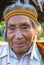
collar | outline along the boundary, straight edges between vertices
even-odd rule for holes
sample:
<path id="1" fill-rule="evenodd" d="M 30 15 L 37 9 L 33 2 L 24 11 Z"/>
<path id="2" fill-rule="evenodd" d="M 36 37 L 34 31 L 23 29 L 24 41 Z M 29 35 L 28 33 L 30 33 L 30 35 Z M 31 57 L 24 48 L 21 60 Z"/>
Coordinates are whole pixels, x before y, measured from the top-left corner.
<path id="1" fill-rule="evenodd" d="M 0 58 L 2 58 L 6 56 L 7 54 L 7 45 L 3 46 L 1 46 L 0 49 Z"/>
<path id="2" fill-rule="evenodd" d="M 10 50 L 10 57 L 12 57 L 16 59 L 17 59 L 17 57 L 15 53 L 11 48 Z"/>
<path id="3" fill-rule="evenodd" d="M 35 44 L 34 48 L 32 47 L 30 59 L 34 59 L 34 58 L 39 61 L 41 57 L 41 55 L 38 48 L 36 44 Z"/>
<path id="4" fill-rule="evenodd" d="M 25 53 L 23 57 L 30 54 L 31 52 L 30 59 L 34 59 L 35 57 L 36 60 L 40 60 L 41 56 L 38 49 L 36 45 L 35 44 L 34 52 L 32 46 L 27 53 Z M 5 57 L 7 54 L 8 56 L 8 50 L 7 52 L 8 45 L 4 45 L 6 46 L 1 47 L 0 46 L 1 50 L 0 58 Z M 16 58 L 17 60 L 17 57 L 15 53 L 14 54 L 13 50 L 10 49 L 10 57 Z M 33 54 L 32 56 L 32 52 L 33 50 Z"/>
<path id="5" fill-rule="evenodd" d="M 10 50 L 10 56 L 17 59 L 17 57 L 15 53 L 11 48 Z M 23 57 L 31 53 L 32 47 L 31 47 L 28 52 L 23 55 L 22 57 Z"/>
<path id="6" fill-rule="evenodd" d="M 30 59 L 35 59 L 39 61 L 41 57 L 39 50 L 37 46 L 38 45 L 35 45 L 34 52 L 33 49 L 32 47 L 31 47 L 28 52 L 23 55 L 23 57 L 30 54 Z M 17 57 L 15 53 L 14 53 L 12 49 L 10 49 L 10 56 L 17 59 Z M 33 55 L 32 52 L 32 50 L 33 51 Z"/>

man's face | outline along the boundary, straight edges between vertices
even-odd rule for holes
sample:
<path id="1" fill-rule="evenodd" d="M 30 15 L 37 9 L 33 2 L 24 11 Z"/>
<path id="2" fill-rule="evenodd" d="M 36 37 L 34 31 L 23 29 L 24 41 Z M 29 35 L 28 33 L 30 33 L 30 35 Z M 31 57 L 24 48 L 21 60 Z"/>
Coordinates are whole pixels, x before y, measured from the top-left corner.
<path id="1" fill-rule="evenodd" d="M 30 47 L 32 46 L 32 42 L 34 35 L 34 30 L 32 26 L 32 24 L 30 18 L 24 15 L 16 15 L 18 16 L 14 16 L 9 19 L 8 22 L 7 35 L 7 39 L 11 48 L 17 53 L 20 53 L 27 52 Z"/>

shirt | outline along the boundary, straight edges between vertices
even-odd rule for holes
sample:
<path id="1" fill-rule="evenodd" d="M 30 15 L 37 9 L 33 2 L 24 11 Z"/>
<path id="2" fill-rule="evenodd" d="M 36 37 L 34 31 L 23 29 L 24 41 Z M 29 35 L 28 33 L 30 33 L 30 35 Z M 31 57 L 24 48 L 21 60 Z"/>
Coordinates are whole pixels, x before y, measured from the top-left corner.
<path id="1" fill-rule="evenodd" d="M 32 47 L 30 48 L 28 52 L 25 52 L 27 53 L 23 55 L 21 59 L 18 59 L 16 55 L 12 50 L 11 48 L 10 51 L 10 63 L 8 64 L 8 46 L 6 45 L 2 47 L 0 47 L 0 57 L 2 65 L 38 65 L 42 65 L 41 56 L 37 47 L 36 45 L 34 50 L 33 54 L 34 52 L 33 57 L 29 54 L 32 52 Z M 43 63 L 43 65 L 44 65 L 44 64 Z"/>

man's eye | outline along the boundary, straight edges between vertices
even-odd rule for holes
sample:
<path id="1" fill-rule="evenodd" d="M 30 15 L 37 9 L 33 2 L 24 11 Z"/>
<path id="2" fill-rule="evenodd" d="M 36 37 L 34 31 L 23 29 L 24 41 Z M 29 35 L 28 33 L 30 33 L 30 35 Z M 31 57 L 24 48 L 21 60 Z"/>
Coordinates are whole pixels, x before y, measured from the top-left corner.
<path id="1" fill-rule="evenodd" d="M 15 30 L 15 28 L 14 27 L 10 27 L 10 30 Z"/>
<path id="2" fill-rule="evenodd" d="M 28 29 L 28 27 L 27 26 L 23 26 L 22 29 Z"/>

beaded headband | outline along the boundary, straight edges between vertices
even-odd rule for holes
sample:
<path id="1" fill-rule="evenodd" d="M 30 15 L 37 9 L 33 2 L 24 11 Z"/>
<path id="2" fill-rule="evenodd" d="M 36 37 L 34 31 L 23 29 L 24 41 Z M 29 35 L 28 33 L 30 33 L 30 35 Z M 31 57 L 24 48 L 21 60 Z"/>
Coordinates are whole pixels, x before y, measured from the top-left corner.
<path id="1" fill-rule="evenodd" d="M 24 10 L 20 9 L 22 10 L 13 10 L 9 12 L 6 14 L 5 14 L 4 18 L 6 22 L 10 19 L 10 17 L 18 15 L 25 15 L 32 19 L 36 22 L 38 22 L 37 18 L 37 14 L 33 11 L 28 10 Z"/>

